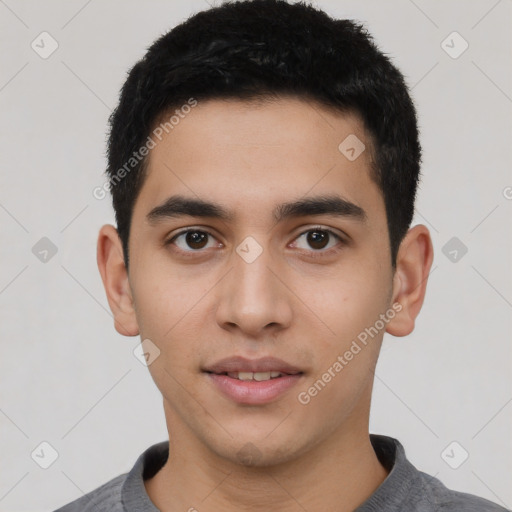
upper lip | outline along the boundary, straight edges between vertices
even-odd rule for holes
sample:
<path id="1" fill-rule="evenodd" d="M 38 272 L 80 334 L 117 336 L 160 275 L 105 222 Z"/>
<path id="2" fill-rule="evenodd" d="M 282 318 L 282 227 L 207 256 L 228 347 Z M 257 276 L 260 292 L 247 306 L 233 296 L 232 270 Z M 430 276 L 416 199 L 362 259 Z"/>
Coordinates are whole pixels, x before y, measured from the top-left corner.
<path id="1" fill-rule="evenodd" d="M 286 374 L 294 374 L 303 373 L 300 369 L 291 365 L 280 359 L 272 357 L 265 357 L 257 359 L 249 359 L 238 356 L 236 357 L 231 357 L 219 360 L 213 364 L 203 368 L 203 371 L 218 374 L 232 372 L 250 372 L 254 373 L 275 371 Z"/>

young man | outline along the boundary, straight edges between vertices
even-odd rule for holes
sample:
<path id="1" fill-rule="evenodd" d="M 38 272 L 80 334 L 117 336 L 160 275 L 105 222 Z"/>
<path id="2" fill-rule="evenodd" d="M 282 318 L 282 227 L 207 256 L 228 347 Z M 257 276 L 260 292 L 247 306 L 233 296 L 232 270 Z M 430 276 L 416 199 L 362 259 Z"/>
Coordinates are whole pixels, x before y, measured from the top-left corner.
<path id="1" fill-rule="evenodd" d="M 362 26 L 347 20 L 334 20 L 311 6 L 274 0 L 229 3 L 197 14 L 156 41 L 129 74 L 111 121 L 108 172 L 118 228 L 103 225 L 98 238 L 98 264 L 118 333 L 140 337 L 150 373 L 162 394 L 169 439 L 144 451 L 132 469 L 63 508 L 59 511 L 293 511 L 498 511 L 504 509 L 482 498 L 449 490 L 440 481 L 417 470 L 406 457 L 398 439 L 369 433 L 369 416 L 373 377 L 384 332 L 403 337 L 412 331 L 423 302 L 434 253 L 428 229 L 421 224 L 410 228 L 421 163 L 415 110 L 401 74 L 376 47 Z"/>

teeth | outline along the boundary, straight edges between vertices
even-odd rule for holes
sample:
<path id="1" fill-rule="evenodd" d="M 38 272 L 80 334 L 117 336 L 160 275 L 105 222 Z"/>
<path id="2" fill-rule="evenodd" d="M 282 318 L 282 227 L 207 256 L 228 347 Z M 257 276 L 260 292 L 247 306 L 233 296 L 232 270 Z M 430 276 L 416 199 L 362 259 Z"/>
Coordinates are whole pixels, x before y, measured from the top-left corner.
<path id="1" fill-rule="evenodd" d="M 253 376 L 255 375 L 251 372 L 238 372 L 238 376 L 237 378 L 244 381 L 253 380 Z"/>
<path id="2" fill-rule="evenodd" d="M 274 370 L 269 372 L 229 372 L 228 375 L 229 377 L 244 381 L 249 381 L 253 380 L 258 381 L 264 381 L 279 377 L 283 374 Z"/>
<path id="3" fill-rule="evenodd" d="M 257 372 L 259 373 L 254 373 L 253 376 L 254 380 L 259 381 L 261 381 L 270 380 L 271 376 L 270 372 Z"/>

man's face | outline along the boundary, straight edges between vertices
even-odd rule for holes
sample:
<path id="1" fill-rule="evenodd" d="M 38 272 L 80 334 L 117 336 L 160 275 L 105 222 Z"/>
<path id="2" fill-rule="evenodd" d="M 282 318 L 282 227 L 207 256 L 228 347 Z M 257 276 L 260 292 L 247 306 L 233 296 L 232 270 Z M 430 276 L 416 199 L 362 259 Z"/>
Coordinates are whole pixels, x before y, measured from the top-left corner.
<path id="1" fill-rule="evenodd" d="M 369 176 L 370 140 L 357 116 L 339 115 L 313 104 L 290 98 L 258 106 L 238 101 L 200 101 L 150 152 L 148 174 L 134 208 L 131 230 L 129 279 L 141 340 L 149 339 L 161 352 L 148 368 L 163 397 L 170 437 L 206 449 L 229 460 L 267 465 L 292 459 L 339 436 L 367 435 L 369 404 L 375 366 L 384 330 L 377 319 L 391 307 L 393 277 L 384 202 L 381 193 Z M 191 215 L 165 215 L 165 209 L 154 210 L 172 196 L 214 203 L 232 215 L 222 220 L 214 216 Z M 278 211 L 279 205 L 323 197 L 338 198 L 353 205 L 338 212 Z M 256 379 L 235 373 L 240 362 L 216 365 L 219 361 L 238 356 L 257 371 Z M 351 152 L 355 135 L 367 148 L 354 160 L 359 148 Z M 268 371 L 287 370 L 287 375 L 268 380 Z M 362 332 L 367 332 L 367 344 L 358 341 L 359 351 L 352 344 Z M 369 327 L 380 327 L 377 335 L 368 336 Z M 279 358 L 282 362 L 260 362 L 260 358 Z M 350 135 L 348 147 L 339 145 Z M 353 358 L 343 357 L 352 348 Z M 217 375 L 224 370 L 233 375 Z"/>

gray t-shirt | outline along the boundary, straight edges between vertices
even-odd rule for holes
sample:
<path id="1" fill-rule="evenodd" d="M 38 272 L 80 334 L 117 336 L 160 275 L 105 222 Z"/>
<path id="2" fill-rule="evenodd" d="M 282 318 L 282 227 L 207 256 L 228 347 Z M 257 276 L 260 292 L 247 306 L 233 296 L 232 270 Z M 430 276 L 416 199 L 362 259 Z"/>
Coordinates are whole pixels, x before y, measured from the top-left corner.
<path id="1" fill-rule="evenodd" d="M 448 489 L 439 480 L 416 469 L 406 458 L 404 448 L 398 440 L 384 435 L 370 434 L 371 443 L 380 461 L 390 472 L 385 480 L 376 490 L 355 512 L 506 512 L 506 509 L 485 499 L 466 493 L 459 492 Z M 146 493 L 143 481 L 155 475 L 168 459 L 169 442 L 165 441 L 152 446 L 139 456 L 134 466 L 128 473 L 122 474 L 76 500 L 53 512 L 159 512 Z"/>

